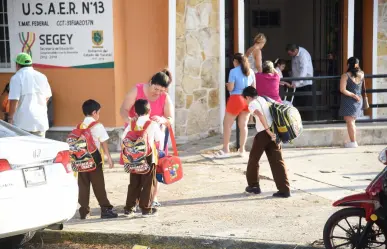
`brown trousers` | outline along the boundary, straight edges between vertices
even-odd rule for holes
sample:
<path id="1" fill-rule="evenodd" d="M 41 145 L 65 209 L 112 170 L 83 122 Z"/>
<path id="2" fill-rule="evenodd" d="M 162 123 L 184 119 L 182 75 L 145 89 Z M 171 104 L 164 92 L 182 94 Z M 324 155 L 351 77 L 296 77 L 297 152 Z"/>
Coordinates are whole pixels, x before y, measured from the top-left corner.
<path id="1" fill-rule="evenodd" d="M 153 165 L 151 168 L 151 171 L 146 174 L 130 174 L 130 184 L 128 185 L 128 189 L 126 203 L 125 210 L 134 210 L 135 206 L 139 201 L 139 207 L 141 208 L 142 212 L 146 212 L 151 210 L 152 203 L 153 199 L 154 188 L 156 184 L 156 166 Z"/>
<path id="2" fill-rule="evenodd" d="M 281 146 L 272 141 L 270 137 L 265 130 L 257 134 L 254 139 L 248 162 L 246 176 L 249 187 L 259 186 L 259 161 L 264 151 L 266 153 L 271 168 L 272 174 L 278 190 L 281 192 L 286 193 L 290 192 L 289 183 L 287 176 L 286 169 L 282 155 L 282 151 Z"/>
<path id="3" fill-rule="evenodd" d="M 94 171 L 90 172 L 78 172 L 78 176 L 79 196 L 78 201 L 81 206 L 79 210 L 81 216 L 87 215 L 90 211 L 89 203 L 90 197 L 90 184 L 92 185 L 94 193 L 101 208 L 113 208 L 108 199 L 107 196 L 102 165 L 99 165 Z"/>

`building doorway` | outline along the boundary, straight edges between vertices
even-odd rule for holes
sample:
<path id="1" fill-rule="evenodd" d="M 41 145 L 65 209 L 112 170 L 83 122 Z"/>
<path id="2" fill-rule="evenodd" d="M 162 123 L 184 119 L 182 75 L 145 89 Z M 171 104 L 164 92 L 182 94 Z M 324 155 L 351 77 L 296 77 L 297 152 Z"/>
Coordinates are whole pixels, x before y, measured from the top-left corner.
<path id="1" fill-rule="evenodd" d="M 287 72 L 291 69 L 291 59 L 287 54 L 285 50 L 286 44 L 291 43 L 295 43 L 309 51 L 312 58 L 315 76 L 320 76 L 327 75 L 334 76 L 338 75 L 342 72 L 343 42 L 342 36 L 343 4 L 341 0 L 245 0 L 245 48 L 252 46 L 254 36 L 258 33 L 263 33 L 268 37 L 268 42 L 262 51 L 263 55 L 263 60 L 269 60 L 273 61 L 277 58 L 281 58 L 288 61 L 287 69 L 284 73 L 284 77 L 288 76 Z M 339 97 L 339 80 L 316 81 L 316 83 L 318 113 L 317 120 L 331 120 L 338 119 Z"/>

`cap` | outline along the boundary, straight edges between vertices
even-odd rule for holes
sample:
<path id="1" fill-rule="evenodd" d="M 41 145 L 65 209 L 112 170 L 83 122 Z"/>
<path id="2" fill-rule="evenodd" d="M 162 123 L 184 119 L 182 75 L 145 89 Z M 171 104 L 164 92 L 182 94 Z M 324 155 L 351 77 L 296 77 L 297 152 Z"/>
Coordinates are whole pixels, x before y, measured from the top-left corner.
<path id="1" fill-rule="evenodd" d="M 30 55 L 26 53 L 19 53 L 16 58 L 15 62 L 20 65 L 25 66 L 32 65 L 32 59 Z"/>

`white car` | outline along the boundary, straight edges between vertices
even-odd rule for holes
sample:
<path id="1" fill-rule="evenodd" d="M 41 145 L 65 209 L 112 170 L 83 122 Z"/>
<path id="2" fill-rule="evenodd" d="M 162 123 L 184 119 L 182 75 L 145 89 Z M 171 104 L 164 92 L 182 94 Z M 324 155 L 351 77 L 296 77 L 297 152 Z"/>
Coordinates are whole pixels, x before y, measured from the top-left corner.
<path id="1" fill-rule="evenodd" d="M 73 217 L 76 211 L 78 203 L 78 185 L 71 168 L 68 143 L 65 143 L 43 138 L 32 135 L 0 120 L 0 248 L 9 248 L 1 245 L 12 242 L 23 243 L 31 238 L 36 231 L 47 228 L 59 230 L 63 228 L 63 222 L 67 221 Z"/>

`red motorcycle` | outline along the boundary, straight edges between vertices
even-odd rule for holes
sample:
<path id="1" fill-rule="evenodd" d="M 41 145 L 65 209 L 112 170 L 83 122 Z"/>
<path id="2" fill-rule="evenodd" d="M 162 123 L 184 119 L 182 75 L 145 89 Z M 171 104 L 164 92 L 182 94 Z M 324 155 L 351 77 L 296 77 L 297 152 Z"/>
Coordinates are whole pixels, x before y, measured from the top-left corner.
<path id="1" fill-rule="evenodd" d="M 333 214 L 327 221 L 324 227 L 323 236 L 324 244 L 327 249 L 349 248 L 353 249 L 372 248 L 387 248 L 387 235 L 386 231 L 387 227 L 387 167 L 385 167 L 366 188 L 365 193 L 357 194 L 345 197 L 333 203 L 334 207 L 349 207 L 340 210 Z M 379 154 L 379 161 L 387 166 L 387 147 Z"/>

